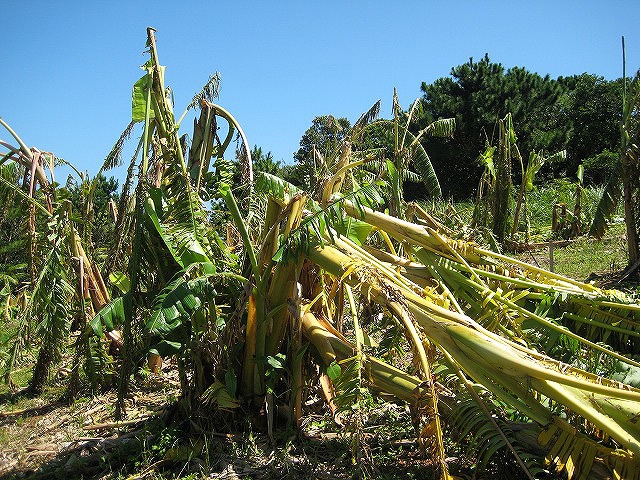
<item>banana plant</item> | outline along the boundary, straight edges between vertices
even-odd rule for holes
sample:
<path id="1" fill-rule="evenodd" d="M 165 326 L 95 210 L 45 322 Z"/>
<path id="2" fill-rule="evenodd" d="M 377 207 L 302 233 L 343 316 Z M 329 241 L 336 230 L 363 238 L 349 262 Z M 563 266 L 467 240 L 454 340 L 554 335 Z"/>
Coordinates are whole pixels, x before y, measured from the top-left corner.
<path id="1" fill-rule="evenodd" d="M 361 136 L 372 130 L 381 128 L 390 134 L 392 139 L 392 150 L 385 162 L 390 185 L 390 212 L 395 216 L 400 217 L 404 216 L 403 181 L 407 178 L 424 183 L 429 196 L 434 197 L 441 196 L 440 184 L 430 159 L 422 143 L 424 137 L 432 136 L 437 137 L 452 137 L 455 130 L 455 118 L 437 119 L 415 134 L 411 130 L 411 124 L 420 107 L 420 99 L 415 100 L 411 106 L 408 112 L 404 113 L 400 106 L 396 90 L 394 88 L 393 101 L 393 120 L 377 120 L 357 133 Z M 417 175 L 411 175 L 410 165 L 417 171 Z"/>
<path id="2" fill-rule="evenodd" d="M 627 421 L 637 413 L 632 400 L 640 391 L 592 375 L 523 346 L 509 330 L 516 330 L 505 321 L 485 327 L 465 314 L 468 307 L 447 294 L 451 292 L 467 303 L 478 302 L 481 310 L 489 305 L 492 299 L 499 298 L 503 305 L 493 308 L 493 317 L 509 318 L 507 307 L 519 315 L 526 315 L 552 329 L 551 323 L 535 313 L 520 307 L 504 295 L 481 282 L 484 295 L 475 300 L 459 288 L 437 291 L 441 287 L 411 281 L 412 276 L 397 271 L 398 264 L 385 266 L 368 251 L 358 249 L 345 240 L 335 244 L 337 248 L 327 245 L 309 250 L 309 258 L 335 278 L 349 283 L 378 303 L 393 311 L 394 299 L 403 298 L 404 307 L 431 342 L 469 377 L 539 424 L 546 433 L 539 438 L 541 446 L 550 448 L 551 461 L 559 461 L 558 466 L 577 478 L 588 475 L 595 458 L 601 455 L 600 461 L 609 465 L 619 461 L 633 471 L 637 471 L 634 455 L 638 448 L 638 433 Z M 474 263 L 490 271 L 491 261 L 478 253 L 482 250 L 442 238 L 435 232 L 426 233 L 425 229 L 367 209 L 359 209 L 344 202 L 346 213 L 385 230 L 397 239 L 412 243 L 419 249 L 416 256 L 428 271 L 434 260 L 419 253 L 429 250 L 455 257 L 462 264 Z M 599 447 L 597 443 L 582 436 L 574 436 L 575 429 L 555 415 L 536 398 L 547 398 L 564 405 L 605 431 L 627 450 L 627 454 Z M 637 367 L 637 363 L 605 348 L 606 353 Z M 569 288 L 578 287 L 575 282 L 554 278 Z M 582 340 L 590 348 L 599 348 L 592 342 Z M 628 310 L 636 310 L 636 304 L 629 304 Z M 562 327 L 563 334 L 576 336 Z M 587 459 L 578 464 L 577 460 L 586 455 Z M 602 307 L 615 302 L 602 301 Z M 398 395 L 395 386 L 386 385 Z M 586 294 L 594 288 L 585 286 Z M 456 306 L 452 311 L 444 306 Z M 556 459 L 560 447 L 563 453 Z M 411 263 L 403 260 L 405 268 Z"/>
<path id="3" fill-rule="evenodd" d="M 624 74 L 625 90 L 623 98 L 623 105 L 622 120 L 620 125 L 621 143 L 620 157 L 612 174 L 609 178 L 598 204 L 589 232 L 593 236 L 601 239 L 607 228 L 607 221 L 616 210 L 620 200 L 624 201 L 625 220 L 627 237 L 627 242 L 630 267 L 638 262 L 639 256 L 637 220 L 638 216 L 638 175 L 637 166 L 640 153 L 640 130 L 637 119 L 640 106 L 640 70 L 627 87 L 627 78 Z"/>
<path id="4" fill-rule="evenodd" d="M 518 231 L 521 209 L 523 209 L 526 225 L 525 229 L 526 241 L 529 242 L 529 225 L 527 195 L 533 188 L 535 176 L 542 166 L 546 163 L 560 162 L 566 160 L 566 149 L 551 155 L 547 155 L 543 152 L 531 152 L 525 169 L 521 156 L 516 155 L 520 162 L 522 178 L 515 209 L 511 233 L 512 241 Z"/>
<path id="5" fill-rule="evenodd" d="M 147 29 L 147 44 L 150 58 L 143 68 L 147 71 L 133 87 L 132 123 L 143 122 L 143 134 L 136 155 L 141 155 L 138 180 L 134 195 L 129 198 L 131 217 L 126 237 L 118 245 L 119 251 L 131 249 L 126 275 L 116 274 L 118 278 L 126 278 L 125 294 L 115 303 L 109 304 L 93 323 L 97 331 L 116 320 L 121 320 L 124 340 L 123 351 L 123 367 L 119 385 L 118 416 L 124 414 L 124 398 L 128 390 L 129 377 L 145 352 L 153 351 L 159 354 L 179 353 L 180 378 L 186 391 L 187 369 L 195 367 L 202 352 L 194 352 L 192 340 L 203 335 L 203 318 L 194 323 L 192 316 L 204 317 L 207 322 L 215 322 L 220 306 L 210 298 L 213 290 L 199 290 L 205 278 L 219 278 L 219 269 L 234 264 L 235 260 L 224 247 L 221 239 L 209 224 L 204 204 L 199 195 L 209 171 L 209 162 L 212 156 L 222 160 L 235 128 L 244 136 L 235 119 L 223 108 L 210 102 L 217 94 L 218 76 L 213 76 L 177 121 L 174 115 L 172 102 L 165 84 L 165 68 L 159 64 L 154 28 Z M 186 147 L 179 135 L 179 124 L 189 109 L 202 106 L 201 116 L 195 123 L 194 140 L 186 158 Z M 216 118 L 224 118 L 229 124 L 227 140 L 218 144 L 216 133 Z M 197 385 L 201 392 L 208 387 L 206 378 Z M 142 312 L 153 312 L 149 320 L 142 319 Z M 142 343 L 137 340 L 144 331 L 147 335 Z M 252 176 L 249 156 L 248 176 Z"/>
<path id="6" fill-rule="evenodd" d="M 29 148 L 11 127 L 0 119 L 1 123 L 19 145 L 15 147 L 2 140 L 0 144 L 8 150 L 3 156 L 3 169 L 12 164 L 24 175 L 21 187 L 14 179 L 1 178 L 2 189 L 21 199 L 28 213 L 25 219 L 28 242 L 28 277 L 20 280 L 17 287 L 21 289 L 26 300 L 18 315 L 18 326 L 4 370 L 5 381 L 10 382 L 11 371 L 18 357 L 35 331 L 42 339 L 30 387 L 35 392 L 41 392 L 48 380 L 50 368 L 60 360 L 64 347 L 68 340 L 73 317 L 84 319 L 107 303 L 109 296 L 99 271 L 84 249 L 79 235 L 72 220 L 72 207 L 69 190 L 58 188 L 54 176 L 54 155 L 34 148 Z M 85 323 L 81 320 L 77 323 L 82 332 L 77 346 L 82 355 L 77 356 L 73 363 L 71 379 L 67 395 L 71 398 L 76 394 L 75 389 L 79 375 L 81 358 L 85 358 L 84 372 L 97 383 L 98 373 L 95 369 L 95 359 L 103 356 L 102 345 L 90 345 Z M 33 325 L 33 318 L 39 319 L 38 325 Z"/>

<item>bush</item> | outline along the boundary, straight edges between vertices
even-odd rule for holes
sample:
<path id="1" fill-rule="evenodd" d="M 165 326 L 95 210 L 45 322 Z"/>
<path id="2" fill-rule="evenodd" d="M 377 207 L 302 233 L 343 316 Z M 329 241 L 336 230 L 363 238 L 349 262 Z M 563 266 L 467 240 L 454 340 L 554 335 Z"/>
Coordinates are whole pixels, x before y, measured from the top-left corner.
<path id="1" fill-rule="evenodd" d="M 619 153 L 605 149 L 598 154 L 584 160 L 583 164 L 584 168 L 584 180 L 585 186 L 594 185 L 601 185 L 606 183 L 608 179 L 615 169 L 619 158 Z"/>

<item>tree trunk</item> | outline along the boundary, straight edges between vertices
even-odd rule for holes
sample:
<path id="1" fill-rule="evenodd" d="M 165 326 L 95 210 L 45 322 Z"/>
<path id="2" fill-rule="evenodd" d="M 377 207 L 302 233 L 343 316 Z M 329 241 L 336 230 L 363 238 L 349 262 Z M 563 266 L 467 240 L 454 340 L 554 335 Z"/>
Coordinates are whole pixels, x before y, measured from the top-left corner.
<path id="1" fill-rule="evenodd" d="M 627 239 L 627 244 L 629 259 L 629 265 L 634 265 L 638 260 L 638 233 L 636 227 L 635 209 L 633 193 L 633 180 L 627 169 L 626 160 L 623 169 L 623 192 L 625 215 L 625 219 Z"/>
<path id="2" fill-rule="evenodd" d="M 509 220 L 509 204 L 511 196 L 512 187 L 510 175 L 511 174 L 508 162 L 510 162 L 510 158 L 507 157 L 496 165 L 496 183 L 493 200 L 493 233 L 501 243 L 504 239 L 507 232 Z"/>
<path id="3" fill-rule="evenodd" d="M 30 391 L 35 394 L 41 394 L 48 379 L 50 367 L 53 362 L 53 351 L 45 341 L 40 349 L 30 385 Z"/>

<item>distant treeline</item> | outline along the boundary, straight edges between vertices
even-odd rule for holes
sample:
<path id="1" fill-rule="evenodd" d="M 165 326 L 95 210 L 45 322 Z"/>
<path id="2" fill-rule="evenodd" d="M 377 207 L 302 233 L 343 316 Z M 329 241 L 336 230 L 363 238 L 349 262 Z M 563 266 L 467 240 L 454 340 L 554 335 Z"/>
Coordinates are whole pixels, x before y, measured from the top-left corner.
<path id="1" fill-rule="evenodd" d="M 431 84 L 422 83 L 422 111 L 415 127 L 417 130 L 438 118 L 452 117 L 456 118 L 456 131 L 453 139 L 429 138 L 426 146 L 439 178 L 444 196 L 469 197 L 477 185 L 482 168 L 477 161 L 478 155 L 497 133 L 494 131 L 497 119 L 512 114 L 518 138 L 518 145 L 525 162 L 531 150 L 553 152 L 566 149 L 567 157 L 563 164 L 548 165 L 542 175 L 575 176 L 579 164 L 584 163 L 586 183 L 602 183 L 608 178 L 620 145 L 620 122 L 622 111 L 623 81 L 619 79 L 610 81 L 589 73 L 553 79 L 548 76 L 543 77 L 520 67 L 505 69 L 501 64 L 493 63 L 487 55 L 478 62 L 472 60 L 453 68 L 449 77 L 439 78 Z"/>
<path id="2" fill-rule="evenodd" d="M 610 80 L 588 73 L 554 79 L 530 72 L 524 67 L 506 68 L 486 56 L 480 60 L 468 62 L 453 68 L 448 77 L 440 78 L 430 84 L 422 83 L 419 109 L 410 126 L 414 133 L 440 118 L 456 118 L 454 138 L 423 137 L 423 144 L 434 166 L 445 197 L 468 198 L 474 194 L 483 168 L 477 159 L 488 143 L 495 142 L 497 120 L 510 112 L 513 118 L 519 148 L 525 163 L 531 151 L 551 153 L 567 150 L 566 161 L 544 166 L 538 179 L 562 176 L 575 177 L 579 163 L 584 165 L 584 180 L 586 185 L 605 183 L 619 155 L 623 88 L 622 79 Z M 288 180 L 303 187 L 313 176 L 313 151 L 327 156 L 351 126 L 347 118 L 335 118 L 329 115 L 316 117 L 301 139 L 300 148 L 294 155 L 296 165 L 283 167 L 281 174 Z M 386 147 L 392 149 L 393 142 L 388 133 L 379 132 L 368 138 L 365 144 L 354 148 Z M 408 198 L 420 197 L 425 190 L 408 182 L 405 186 Z M 518 177 L 519 167 L 514 165 L 514 175 Z"/>

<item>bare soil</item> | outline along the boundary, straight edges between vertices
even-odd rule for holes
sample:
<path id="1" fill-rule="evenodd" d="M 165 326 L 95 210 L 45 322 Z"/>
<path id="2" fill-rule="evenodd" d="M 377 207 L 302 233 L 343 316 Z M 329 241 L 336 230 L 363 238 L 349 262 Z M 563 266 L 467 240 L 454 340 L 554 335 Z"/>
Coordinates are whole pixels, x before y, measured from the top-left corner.
<path id="1" fill-rule="evenodd" d="M 308 402 L 301 436 L 296 437 L 291 430 L 279 428 L 273 445 L 266 434 L 245 421 L 239 430 L 237 421 L 225 434 L 222 420 L 206 429 L 192 419 L 174 421 L 179 389 L 175 366 L 169 364 L 157 375 L 147 374 L 136 378 L 127 404 L 126 419 L 114 422 L 116 393 L 112 391 L 90 398 L 81 398 L 71 405 L 58 401 L 62 390 L 54 386 L 38 397 L 30 397 L 26 390 L 0 395 L 0 479 L 172 479 L 176 478 L 253 479 L 346 479 L 362 477 L 373 478 L 432 478 L 433 470 L 429 461 L 418 449 L 414 439 L 408 410 L 403 405 L 387 404 L 373 410 L 362 433 L 366 458 L 354 460 L 350 433 L 336 425 L 320 397 L 312 397 Z M 452 465 L 459 459 L 451 457 Z"/>

